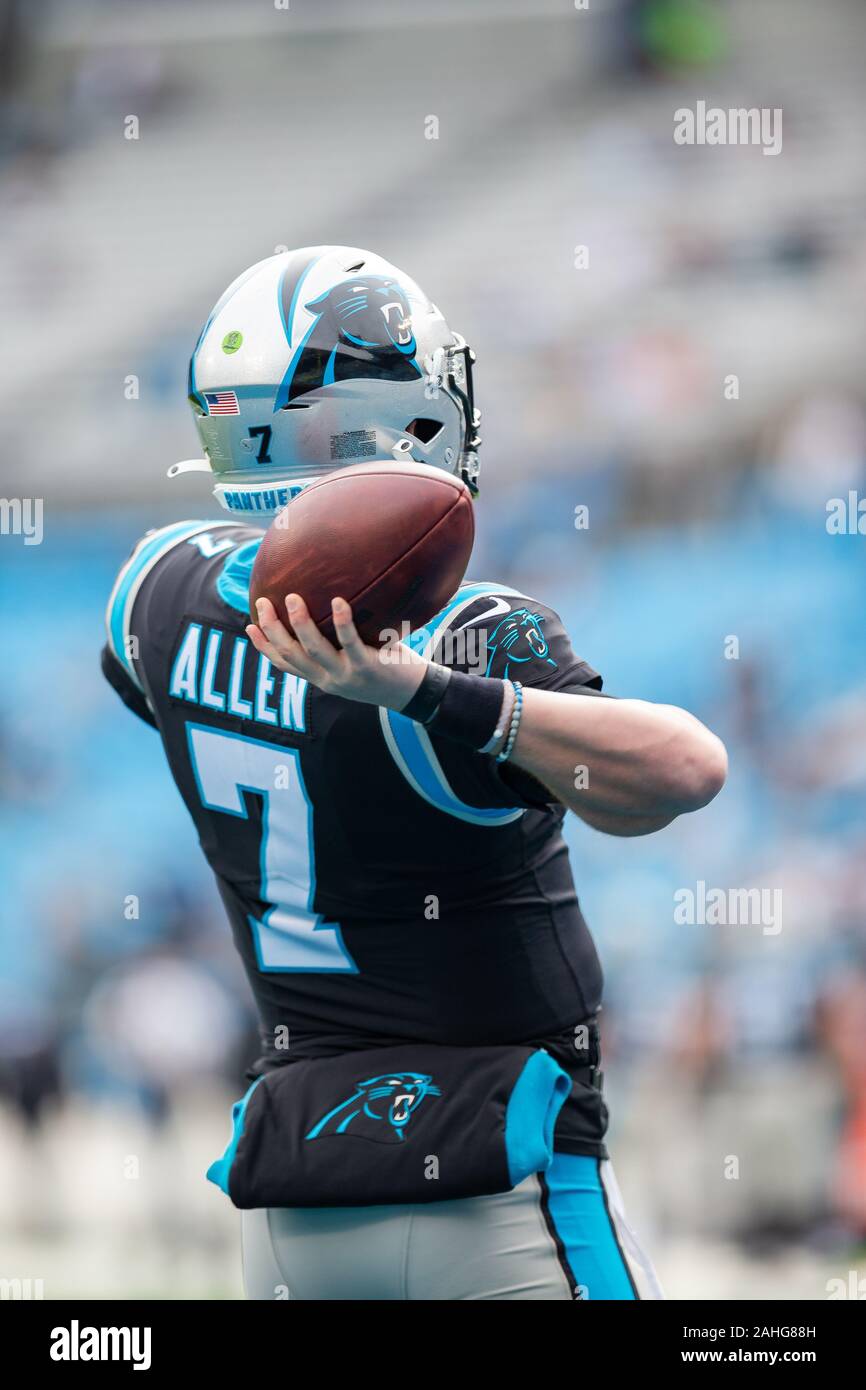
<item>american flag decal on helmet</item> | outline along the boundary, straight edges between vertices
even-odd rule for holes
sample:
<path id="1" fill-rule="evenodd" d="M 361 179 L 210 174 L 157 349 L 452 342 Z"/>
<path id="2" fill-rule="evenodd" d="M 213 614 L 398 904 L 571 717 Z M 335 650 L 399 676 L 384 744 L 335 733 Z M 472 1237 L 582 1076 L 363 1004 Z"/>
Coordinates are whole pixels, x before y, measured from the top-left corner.
<path id="1" fill-rule="evenodd" d="M 234 391 L 203 392 L 209 416 L 240 415 L 240 410 L 237 395 Z"/>

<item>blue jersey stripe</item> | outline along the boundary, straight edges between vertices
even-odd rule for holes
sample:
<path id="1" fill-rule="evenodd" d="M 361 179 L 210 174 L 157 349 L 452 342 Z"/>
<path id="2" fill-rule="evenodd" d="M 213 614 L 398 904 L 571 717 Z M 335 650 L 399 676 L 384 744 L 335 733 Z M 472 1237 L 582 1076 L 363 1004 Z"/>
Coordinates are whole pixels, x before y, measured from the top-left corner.
<path id="1" fill-rule="evenodd" d="M 382 709 L 380 717 L 387 744 L 400 770 L 419 795 L 442 811 L 470 823 L 497 827 L 509 824 L 524 814 L 523 808 L 485 808 L 471 807 L 455 795 L 447 780 L 426 731 L 419 725 L 398 712 Z M 478 582 L 463 585 L 451 599 L 425 626 L 410 633 L 405 641 L 413 650 L 429 657 L 435 649 L 438 638 L 456 614 L 480 598 L 503 596 L 524 598 L 519 592 L 506 586 Z"/>
<path id="2" fill-rule="evenodd" d="M 426 801 L 456 818 L 479 825 L 503 826 L 517 819 L 524 813 L 522 808 L 472 807 L 458 798 L 449 785 L 426 731 L 419 725 L 399 712 L 381 709 L 380 716 L 387 744 L 400 770 L 416 791 Z"/>
<path id="3" fill-rule="evenodd" d="M 110 646 L 114 654 L 134 680 L 139 684 L 132 661 L 127 652 L 128 620 L 127 606 L 130 598 L 137 590 L 137 586 L 152 566 L 178 543 L 203 530 L 209 529 L 211 525 L 224 525 L 228 523 L 209 523 L 201 521 L 187 521 L 164 528 L 143 540 L 120 572 L 109 602 L 106 621 Z"/>

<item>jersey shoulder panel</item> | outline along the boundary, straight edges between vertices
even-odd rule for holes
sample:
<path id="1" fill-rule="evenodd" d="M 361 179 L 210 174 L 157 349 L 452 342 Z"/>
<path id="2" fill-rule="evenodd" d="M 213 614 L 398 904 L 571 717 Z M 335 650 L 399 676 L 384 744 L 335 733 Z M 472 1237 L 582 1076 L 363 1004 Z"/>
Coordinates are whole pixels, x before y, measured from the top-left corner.
<path id="1" fill-rule="evenodd" d="M 141 538 L 118 573 L 108 601 L 105 618 L 108 651 L 137 689 L 144 690 L 136 665 L 143 641 L 153 639 L 152 620 L 143 631 L 139 616 L 145 608 L 152 618 L 155 609 L 167 618 L 181 615 L 192 604 L 199 603 L 205 584 L 213 588 L 213 600 L 241 609 L 243 587 L 226 562 L 249 547 L 249 570 L 263 532 L 236 521 L 195 521 L 179 522 L 149 531 Z"/>
<path id="2" fill-rule="evenodd" d="M 576 656 L 562 621 L 554 610 L 516 589 L 493 582 L 469 582 L 462 585 L 447 605 L 424 626 L 409 635 L 406 643 L 427 658 L 470 674 L 512 680 L 548 690 L 598 692 L 602 678 L 589 664 Z M 526 808 L 548 806 L 555 798 L 528 774 L 432 734 L 402 714 L 382 709 L 379 717 L 390 754 L 411 786 L 423 798 L 451 816 L 479 825 L 501 826 L 519 817 Z"/>
<path id="3" fill-rule="evenodd" d="M 557 611 L 520 591 L 494 582 L 473 582 L 462 585 L 448 605 L 409 641 L 429 658 L 458 669 L 494 678 L 518 680 L 523 684 L 555 690 L 584 686 L 601 690 L 602 678 L 590 665 L 575 654 L 568 634 Z"/>

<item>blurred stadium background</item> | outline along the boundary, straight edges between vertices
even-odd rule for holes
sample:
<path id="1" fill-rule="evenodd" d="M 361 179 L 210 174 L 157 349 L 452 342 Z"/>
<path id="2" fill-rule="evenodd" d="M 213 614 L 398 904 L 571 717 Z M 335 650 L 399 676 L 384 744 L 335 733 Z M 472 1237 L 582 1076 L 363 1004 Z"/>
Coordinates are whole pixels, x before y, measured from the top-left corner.
<path id="1" fill-rule="evenodd" d="M 863 641 L 864 539 L 827 533 L 825 503 L 866 484 L 864 66 L 866 12 L 859 0 L 616 0 L 414 4 L 149 0 L 28 5 L 0 2 L 4 495 L 44 498 L 43 544 L 2 535 L 5 629 L 0 734 L 3 929 L 0 950 L 0 1277 L 42 1279 L 45 1297 L 240 1297 L 237 1214 L 202 1174 L 227 1138 L 229 1109 L 255 1045 L 250 1006 L 215 893 L 152 733 L 129 717 L 98 674 L 102 609 L 117 565 L 146 527 L 213 511 L 206 479 L 165 480 L 167 465 L 198 451 L 184 398 L 187 357 L 212 302 L 240 269 L 281 246 L 336 242 L 372 247 L 416 275 L 475 349 L 484 441 L 476 577 L 503 578 L 559 607 L 581 653 L 604 674 L 608 691 L 686 704 L 723 734 L 731 748 L 731 782 L 712 808 L 644 841 L 614 841 L 571 827 L 577 886 L 606 963 L 606 1083 L 613 1114 L 611 1146 L 629 1209 L 673 1297 L 819 1299 L 866 1268 L 866 645 Z M 711 105 L 783 107 L 784 151 L 676 146 L 672 112 L 702 98 Z M 783 928 L 676 925 L 674 892 L 706 885 L 782 890 Z M 727 374 L 738 374 L 740 399 L 724 398 Z M 589 246 L 589 268 L 574 269 L 575 246 Z M 578 505 L 589 506 L 589 529 L 574 528 Z M 129 114 L 140 119 L 138 140 L 123 136 Z"/>

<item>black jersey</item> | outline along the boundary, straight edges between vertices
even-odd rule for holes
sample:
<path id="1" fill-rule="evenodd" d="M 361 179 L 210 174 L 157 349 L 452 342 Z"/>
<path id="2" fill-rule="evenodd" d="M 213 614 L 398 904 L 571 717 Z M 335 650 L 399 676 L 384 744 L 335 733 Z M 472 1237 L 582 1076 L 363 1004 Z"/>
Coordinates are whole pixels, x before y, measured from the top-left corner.
<path id="1" fill-rule="evenodd" d="M 261 1017 L 266 1063 L 299 1057 L 405 1039 L 461 1045 L 544 1040 L 558 1056 L 575 1025 L 596 1013 L 602 985 L 598 958 L 580 911 L 561 829 L 564 809 L 528 774 L 431 734 L 405 716 L 326 693 L 272 666 L 247 639 L 249 573 L 263 532 L 234 521 L 181 523 L 147 534 L 120 572 L 109 602 L 103 671 L 126 703 L 157 728 L 174 777 L 217 881 Z M 465 583 L 426 628 L 404 639 L 443 664 L 550 689 L 595 694 L 601 678 L 575 655 L 556 613 L 533 599 L 494 583 Z"/>

